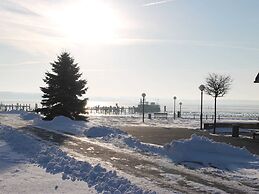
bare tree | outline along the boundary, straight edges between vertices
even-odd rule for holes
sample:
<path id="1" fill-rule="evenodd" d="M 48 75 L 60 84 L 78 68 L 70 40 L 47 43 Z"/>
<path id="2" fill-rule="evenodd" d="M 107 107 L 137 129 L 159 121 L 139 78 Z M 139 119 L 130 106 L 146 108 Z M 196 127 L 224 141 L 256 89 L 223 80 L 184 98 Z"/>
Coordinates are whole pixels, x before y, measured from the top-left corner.
<path id="1" fill-rule="evenodd" d="M 217 98 L 219 97 L 223 97 L 230 89 L 230 87 L 232 83 L 232 78 L 228 75 L 223 75 L 212 73 L 213 74 L 209 74 L 207 78 L 205 80 L 206 84 L 205 85 L 205 92 L 209 95 L 213 97 L 214 97 L 214 127 L 213 131 L 214 135 L 216 131 L 216 118 L 217 114 L 216 110 L 217 106 Z"/>

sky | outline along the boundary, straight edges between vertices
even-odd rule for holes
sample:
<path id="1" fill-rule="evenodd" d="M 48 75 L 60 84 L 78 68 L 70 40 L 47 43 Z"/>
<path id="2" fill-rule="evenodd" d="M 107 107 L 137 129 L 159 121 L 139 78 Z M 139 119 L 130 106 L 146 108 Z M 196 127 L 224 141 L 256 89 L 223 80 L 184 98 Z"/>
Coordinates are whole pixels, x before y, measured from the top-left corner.
<path id="1" fill-rule="evenodd" d="M 259 70 L 259 0 L 253 0 L 55 0 L 0 0 L 0 66 L 1 70 L 0 83 L 0 91 L 31 93 L 40 93 L 39 87 L 44 85 L 43 79 L 45 72 L 51 69 L 50 63 L 54 61 L 61 52 L 69 51 L 79 65 L 84 79 L 88 80 L 89 89 L 87 93 L 88 97 L 140 97 L 144 91 L 150 98 L 172 99 L 174 95 L 179 99 L 200 99 L 199 85 L 203 83 L 209 73 L 216 73 L 230 75 L 234 80 L 230 91 L 224 99 L 243 100 L 259 100 L 259 85 L 252 83 Z"/>

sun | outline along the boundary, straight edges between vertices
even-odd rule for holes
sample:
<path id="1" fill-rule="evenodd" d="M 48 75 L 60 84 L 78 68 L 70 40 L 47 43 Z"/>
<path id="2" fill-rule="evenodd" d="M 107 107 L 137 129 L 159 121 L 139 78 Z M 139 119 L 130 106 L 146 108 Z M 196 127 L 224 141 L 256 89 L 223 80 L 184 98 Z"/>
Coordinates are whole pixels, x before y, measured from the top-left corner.
<path id="1" fill-rule="evenodd" d="M 112 7 L 105 3 L 97 0 L 84 0 L 80 1 L 75 1 L 76 3 L 67 4 L 58 10 L 55 10 L 55 12 L 51 13 L 51 18 L 59 32 L 67 39 L 74 42 L 102 43 L 106 43 L 114 41 L 118 36 L 119 29 L 120 25 L 119 16 Z"/>

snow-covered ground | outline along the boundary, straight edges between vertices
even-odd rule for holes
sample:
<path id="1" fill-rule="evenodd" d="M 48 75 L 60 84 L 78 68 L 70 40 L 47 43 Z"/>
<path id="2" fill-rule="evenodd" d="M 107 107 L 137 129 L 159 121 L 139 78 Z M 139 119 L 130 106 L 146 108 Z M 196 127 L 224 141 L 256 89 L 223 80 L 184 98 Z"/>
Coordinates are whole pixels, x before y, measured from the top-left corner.
<path id="1" fill-rule="evenodd" d="M 113 193 L 125 192 L 138 193 L 155 191 L 159 193 L 165 193 L 169 192 L 162 186 L 151 187 L 153 180 L 142 180 L 136 181 L 137 179 L 119 169 L 103 160 L 98 160 L 86 158 L 82 154 L 87 152 L 77 152 L 69 148 L 63 149 L 47 141 L 40 141 L 34 136 L 29 136 L 21 132 L 17 132 L 15 128 L 21 127 L 29 125 L 60 133 L 66 133 L 66 136 L 76 139 L 72 144 L 82 144 L 80 149 L 83 148 L 83 143 L 100 146 L 104 150 L 111 151 L 115 153 L 119 152 L 143 160 L 143 165 L 139 164 L 135 166 L 136 171 L 142 172 L 146 168 L 154 173 L 164 181 L 163 183 L 170 183 L 177 191 L 192 192 L 218 193 L 231 192 L 242 192 L 255 193 L 259 192 L 259 157 L 250 153 L 245 149 L 234 147 L 227 144 L 215 142 L 207 138 L 194 135 L 189 139 L 174 141 L 164 146 L 153 145 L 144 143 L 115 127 L 125 124 L 130 125 L 143 125 L 141 122 L 134 118 L 120 117 L 114 117 L 110 119 L 106 117 L 91 118 L 91 122 L 73 121 L 64 117 L 58 117 L 51 121 L 42 121 L 37 115 L 29 113 L 16 114 L 0 115 L 0 121 L 2 125 L 0 129 L 0 163 L 3 168 L 0 167 L 0 180 L 4 179 L 3 177 L 10 176 L 14 172 L 14 177 L 26 176 L 31 177 L 50 177 L 57 182 L 53 189 L 53 184 L 45 191 L 52 193 L 55 191 L 68 191 L 63 185 L 64 181 L 72 184 L 79 193 L 84 189 L 88 192 L 109 192 Z M 190 128 L 196 125 L 196 121 L 185 125 L 188 121 L 182 121 L 178 120 L 174 124 L 185 128 L 188 124 Z M 0 188 L 5 185 L 12 185 L 12 182 L 5 181 L 0 181 Z M 160 125 L 167 126 L 172 126 L 171 122 L 162 120 Z M 153 121 L 156 123 L 146 123 L 145 125 L 159 126 L 159 121 Z M 88 152 L 95 152 L 94 146 L 86 148 Z M 115 157 L 109 161 L 120 159 Z M 41 169 L 45 169 L 49 173 L 45 173 Z M 145 164 L 145 161 L 153 161 L 151 162 Z M 14 127 L 8 127 L 3 125 L 8 125 Z M 146 188 L 153 188 L 150 191 Z M 174 189 L 169 190 L 173 193 Z M 35 166 L 31 163 L 39 165 Z M 7 163 L 11 164 L 9 167 Z"/>
<path id="2" fill-rule="evenodd" d="M 153 193 L 150 191 L 145 191 L 133 184 L 127 179 L 117 175 L 116 171 L 108 171 L 99 164 L 94 166 L 86 162 L 79 161 L 69 156 L 61 150 L 58 147 L 47 142 L 42 142 L 35 138 L 16 131 L 16 130 L 10 127 L 6 127 L 0 126 L 1 142 L 0 143 L 1 165 L 1 180 L 5 177 L 12 176 L 11 174 L 18 177 L 23 176 L 28 181 L 34 177 L 37 178 L 43 177 L 42 183 L 46 182 L 51 173 L 58 176 L 50 178 L 55 180 L 59 179 L 61 183 L 61 173 L 63 181 L 67 180 L 76 181 L 75 186 L 78 186 L 79 192 L 93 192 L 93 189 L 88 189 L 88 187 L 93 187 L 99 193 L 103 192 L 106 193 Z M 7 181 L 1 181 L 0 186 L 12 193 L 28 192 L 31 193 L 35 188 L 37 193 L 51 193 L 54 191 L 51 185 L 47 186 L 45 191 L 43 187 L 38 188 L 34 186 L 30 191 L 30 187 L 20 190 L 19 187 L 12 187 L 11 184 L 19 184 L 11 180 Z M 39 167 L 43 168 L 50 174 L 46 176 Z M 65 192 L 70 193 L 71 191 L 64 188 Z M 58 185 L 55 185 L 54 189 L 58 190 Z M 36 164 L 38 168 L 34 166 L 27 164 Z M 88 183 L 83 186 L 82 182 Z M 62 182 L 61 185 L 66 183 Z M 20 171 L 25 173 L 19 173 Z"/>
<path id="3" fill-rule="evenodd" d="M 147 126 L 173 128 L 185 128 L 196 129 L 200 128 L 200 120 L 199 116 L 193 117 L 188 117 L 178 118 L 174 120 L 172 116 L 167 118 L 168 119 L 160 118 L 155 118 L 155 120 L 152 116 L 152 119 L 145 118 L 145 123 L 142 122 L 142 115 L 108 115 L 94 114 L 90 114 L 89 116 L 91 123 L 108 126 L 114 127 L 131 126 Z M 218 121 L 223 122 L 255 122 L 259 123 L 258 119 L 256 116 L 254 120 L 253 119 L 245 120 L 241 118 L 237 119 L 230 119 L 232 118 L 218 120 Z M 213 119 L 207 119 L 207 121 L 204 117 L 203 122 L 206 123 L 213 122 Z"/>
<path id="4" fill-rule="evenodd" d="M 140 115 L 108 115 L 110 116 L 105 115 L 101 115 L 95 114 L 97 115 L 89 115 L 89 119 L 93 125 L 100 125 L 113 127 L 132 126 L 149 126 L 158 127 L 179 128 L 191 128 L 191 129 L 195 128 L 199 128 L 200 121 L 197 119 L 183 119 L 179 118 L 175 120 L 173 118 L 163 119 L 164 118 L 158 119 L 145 119 L 145 123 L 142 122 L 142 119 Z"/>
<path id="5" fill-rule="evenodd" d="M 40 167 L 35 164 L 32 164 L 26 155 L 28 154 L 17 153 L 12 147 L 13 146 L 12 141 L 17 140 L 22 140 L 16 137 L 12 138 L 11 136 L 7 137 L 2 133 L 7 132 L 4 130 L 11 130 L 10 128 L 6 128 L 1 126 L 0 131 L 1 136 L 0 137 L 0 187 L 1 193 L 11 194 L 14 193 L 22 193 L 26 194 L 31 193 L 71 193 L 71 191 L 77 191 L 77 193 L 96 193 L 95 189 L 89 187 L 84 183 L 80 181 L 76 181 L 72 182 L 67 180 L 62 180 L 61 174 L 52 174 L 46 173 L 44 169 Z M 22 151 L 26 153 L 26 149 Z M 15 132 L 13 134 L 15 137 Z M 22 148 L 24 148 L 25 144 Z"/>

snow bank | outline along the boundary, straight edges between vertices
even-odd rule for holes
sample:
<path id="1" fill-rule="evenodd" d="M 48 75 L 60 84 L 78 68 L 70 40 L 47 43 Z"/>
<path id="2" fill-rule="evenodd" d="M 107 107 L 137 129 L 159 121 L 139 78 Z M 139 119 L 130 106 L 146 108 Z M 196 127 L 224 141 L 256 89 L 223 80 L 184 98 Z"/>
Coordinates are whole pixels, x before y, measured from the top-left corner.
<path id="1" fill-rule="evenodd" d="M 44 169 L 33 164 L 30 164 L 27 158 L 24 154 L 19 154 L 13 151 L 10 147 L 0 134 L 0 183 L 1 193 L 14 193 L 25 193 L 23 194 L 32 193 L 56 193 L 69 194 L 73 191 L 76 191 L 77 194 L 89 193 L 97 193 L 94 188 L 89 188 L 87 184 L 83 181 L 79 181 L 73 182 L 69 180 L 62 180 L 62 174 L 58 174 L 54 175 L 46 172 Z M 20 186 L 25 185 L 27 186 Z"/>
<path id="2" fill-rule="evenodd" d="M 134 149 L 134 150 L 150 152 L 155 153 L 160 153 L 160 146 L 158 146 L 147 144 L 141 142 L 137 139 L 133 137 L 127 133 L 119 129 L 107 127 L 93 127 L 83 133 L 88 137 L 91 138 L 97 138 L 101 140 L 106 142 L 111 143 L 119 147 L 128 148 Z"/>
<path id="3" fill-rule="evenodd" d="M 84 134 L 88 137 L 107 137 L 107 136 L 111 137 L 115 137 L 119 135 L 127 135 L 127 133 L 123 131 L 122 131 L 119 129 L 107 127 L 94 127 L 90 128 L 91 129 L 85 131 Z"/>
<path id="4" fill-rule="evenodd" d="M 20 117 L 26 119 L 33 119 L 33 126 L 41 128 L 48 130 L 62 132 L 75 135 L 85 135 L 85 136 L 94 138 L 107 136 L 112 137 L 119 135 L 127 135 L 127 133 L 122 131 L 119 129 L 102 126 L 99 126 L 90 122 L 80 121 L 75 121 L 63 116 L 59 116 L 50 121 L 43 120 L 39 117 L 37 115 L 31 114 L 26 113 L 28 114 L 23 113 Z"/>
<path id="5" fill-rule="evenodd" d="M 27 156 L 25 157 L 30 157 L 38 153 L 41 147 L 40 144 L 37 140 L 23 134 L 15 131 L 16 130 L 10 127 L 6 127 L 0 126 L 0 137 L 7 141 L 14 150 L 15 151 L 23 154 Z"/>
<path id="6" fill-rule="evenodd" d="M 59 116 L 50 121 L 47 121 L 39 119 L 35 119 L 33 123 L 34 126 L 45 129 L 50 130 L 62 132 L 72 134 L 78 135 L 82 135 L 85 130 L 87 129 L 89 124 L 87 122 L 83 121 L 75 121 L 63 116 Z"/>
<path id="7" fill-rule="evenodd" d="M 95 194 L 97 193 L 94 188 L 89 188 L 85 182 L 79 181 L 73 182 L 69 180 L 62 180 L 62 175 L 58 174 L 55 175 L 44 172 L 46 171 L 40 167 L 36 166 L 32 164 L 25 163 L 17 164 L 17 160 L 12 160 L 8 155 L 8 161 L 10 161 L 12 166 L 6 169 L 4 166 L 5 170 L 1 171 L 0 176 L 1 181 L 0 182 L 1 194 L 58 194 L 56 193 L 63 194 L 71 194 L 71 192 L 78 194 Z M 2 166 L 2 158 L 0 158 L 1 168 Z M 6 159 L 6 156 L 0 154 L 2 156 L 5 158 L 4 163 Z"/>
<path id="8" fill-rule="evenodd" d="M 104 192 L 119 193 L 144 193 L 144 191 L 131 183 L 130 181 L 124 178 L 117 175 L 116 171 L 108 171 L 104 168 L 99 165 L 93 166 L 88 163 L 75 160 L 75 159 L 68 156 L 62 151 L 54 147 L 50 148 L 44 148 L 40 153 L 36 159 L 36 163 L 37 163 L 41 166 L 46 169 L 46 171 L 54 174 L 59 173 L 63 173 L 62 178 L 65 179 L 70 179 L 73 181 L 78 180 L 87 182 L 89 187 L 94 187 L 98 193 Z"/>
<path id="9" fill-rule="evenodd" d="M 1 111 L 0 113 L 5 114 L 20 114 L 26 111 L 20 110 L 11 110 L 9 111 Z"/>
<path id="10" fill-rule="evenodd" d="M 212 140 L 205 137 L 198 136 L 194 134 L 190 139 L 185 140 L 173 141 L 169 144 L 165 145 L 164 148 L 168 156 L 174 161 L 178 163 L 185 164 L 188 166 L 188 163 L 193 163 L 191 165 L 195 164 L 206 167 L 208 166 L 215 167 L 220 169 L 235 170 L 240 168 L 255 169 L 259 169 L 259 157 L 250 153 L 249 151 L 244 148 L 240 148 L 232 146 L 228 144 L 215 142 Z"/>
<path id="11" fill-rule="evenodd" d="M 40 115 L 39 115 L 34 112 L 27 112 L 23 111 L 18 114 L 20 114 L 20 118 L 24 119 L 25 120 L 30 120 L 41 119 Z"/>
<path id="12" fill-rule="evenodd" d="M 48 142 L 43 143 L 38 140 L 34 138 L 16 131 L 9 127 L 0 126 L 0 137 L 4 139 L 10 146 L 15 152 L 24 154 L 31 162 L 35 163 L 44 168 L 48 172 L 53 174 L 62 173 L 62 179 L 69 179 L 73 181 L 78 180 L 83 181 L 87 183 L 89 187 L 94 187 L 98 193 L 140 193 L 138 194 L 147 193 L 156 193 L 149 191 L 144 191 L 140 188 L 133 184 L 128 180 L 124 178 L 117 175 L 116 171 L 108 171 L 99 165 L 93 166 L 86 162 L 79 161 L 69 156 L 61 150 L 56 146 L 50 144 L 46 145 Z"/>
<path id="13" fill-rule="evenodd" d="M 242 168 L 251 169 L 259 169 L 259 157 L 250 153 L 249 151 L 244 148 L 240 148 L 232 146 L 228 144 L 215 142 L 212 140 L 205 137 L 198 136 L 194 134 L 190 139 L 174 141 L 164 146 L 158 146 L 141 142 L 137 139 L 118 129 L 106 128 L 91 128 L 90 130 L 85 132 L 85 135 L 89 137 L 97 137 L 105 142 L 111 143 L 119 147 L 127 148 L 137 150 L 143 152 L 148 152 L 156 155 L 160 155 L 169 158 L 176 163 L 183 164 L 187 166 L 192 168 L 209 167 L 214 167 L 219 169 L 228 170 L 233 170 Z M 92 135 L 88 135 L 89 132 Z"/>
<path id="14" fill-rule="evenodd" d="M 31 114 L 21 114 L 26 116 L 20 116 L 23 118 L 30 118 L 34 119 L 32 124 L 36 127 L 42 128 L 48 130 L 57 131 L 75 135 L 85 135 L 85 136 L 94 138 L 101 137 L 109 136 L 110 138 L 119 135 L 127 135 L 127 133 L 122 131 L 119 129 L 102 126 L 97 126 L 97 124 L 94 124 L 90 122 L 80 121 L 75 121 L 63 116 L 59 116 L 50 121 L 43 120 L 38 117 Z"/>

